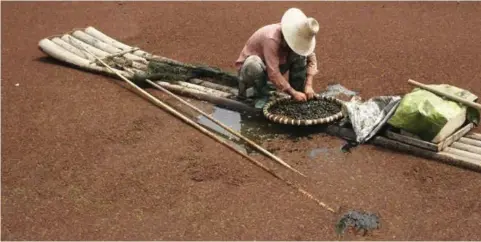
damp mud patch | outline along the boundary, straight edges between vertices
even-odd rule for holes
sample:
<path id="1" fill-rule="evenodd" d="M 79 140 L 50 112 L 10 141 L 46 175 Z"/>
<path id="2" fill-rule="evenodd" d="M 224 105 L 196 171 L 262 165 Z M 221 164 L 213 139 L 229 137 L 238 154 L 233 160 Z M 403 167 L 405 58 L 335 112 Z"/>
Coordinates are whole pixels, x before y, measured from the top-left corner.
<path id="1" fill-rule="evenodd" d="M 342 108 L 340 104 L 333 102 L 325 100 L 312 100 L 305 102 L 291 102 L 280 105 L 276 105 L 270 108 L 270 113 L 277 115 L 281 115 L 295 119 L 303 120 L 312 119 L 318 119 L 328 117 L 340 112 Z"/>

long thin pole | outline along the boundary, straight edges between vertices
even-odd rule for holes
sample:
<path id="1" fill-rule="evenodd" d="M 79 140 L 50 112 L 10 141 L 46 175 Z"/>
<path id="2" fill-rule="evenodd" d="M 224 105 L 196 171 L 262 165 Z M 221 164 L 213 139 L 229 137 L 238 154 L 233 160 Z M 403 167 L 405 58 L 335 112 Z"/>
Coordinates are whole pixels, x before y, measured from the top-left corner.
<path id="1" fill-rule="evenodd" d="M 233 134 L 240 138 L 254 147 L 261 152 L 290 170 L 299 174 L 302 176 L 306 177 L 305 175 L 294 168 L 278 157 L 263 148 L 254 142 L 235 131 L 225 125 L 224 124 L 193 105 L 187 102 L 178 96 L 166 89 L 152 81 L 146 78 L 146 82 L 159 89 L 163 91 L 194 110 L 198 112 L 207 118 L 223 128 Z"/>
<path id="2" fill-rule="evenodd" d="M 278 179 L 285 182 L 288 185 L 294 188 L 299 192 L 306 196 L 310 199 L 314 201 L 320 206 L 324 208 L 333 213 L 337 212 L 334 209 L 322 202 L 306 191 L 299 186 L 282 177 L 278 175 L 273 171 L 265 166 L 261 163 L 249 156 L 243 153 L 225 141 L 214 134 L 177 111 L 168 105 L 159 100 L 153 96 L 149 93 L 142 89 L 132 82 L 125 77 L 116 70 L 112 68 L 102 60 L 93 54 L 89 51 L 82 47 L 85 51 L 91 54 L 102 64 L 107 68 L 129 84 L 134 89 L 145 97 L 154 104 L 159 107 L 163 108 L 199 130 L 200 131 L 234 151 L 269 173 Z"/>
<path id="3" fill-rule="evenodd" d="M 429 91 L 439 95 L 444 96 L 454 101 L 456 101 L 466 105 L 470 107 L 477 108 L 475 109 L 481 110 L 481 104 L 469 101 L 457 96 L 447 93 L 437 90 L 426 85 L 418 82 L 411 79 L 409 79 L 408 82 L 409 83 L 413 85 Z"/>

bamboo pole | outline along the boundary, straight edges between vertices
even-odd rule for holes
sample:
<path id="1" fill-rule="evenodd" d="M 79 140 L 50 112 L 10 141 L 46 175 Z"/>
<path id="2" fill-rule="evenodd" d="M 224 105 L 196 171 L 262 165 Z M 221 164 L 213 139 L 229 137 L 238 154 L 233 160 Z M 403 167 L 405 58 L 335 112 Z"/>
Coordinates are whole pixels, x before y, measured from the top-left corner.
<path id="1" fill-rule="evenodd" d="M 118 70 L 113 69 L 103 61 L 97 57 L 95 58 L 106 67 L 106 68 L 115 73 L 123 80 L 125 81 L 139 94 L 150 101 L 157 106 L 162 108 L 196 128 L 203 133 L 217 141 L 232 150 L 239 154 L 261 168 L 275 177 L 280 180 L 285 182 L 288 185 L 294 188 L 299 192 L 315 202 L 320 206 L 324 208 L 333 213 L 336 213 L 336 210 L 324 203 L 319 200 L 298 185 L 288 180 L 277 174 L 273 171 L 258 161 L 251 157 L 243 153 L 228 143 L 200 125 L 191 120 L 168 105 L 164 103 L 136 85 L 118 72 Z M 89 51 L 85 49 L 85 51 Z"/>
<path id="2" fill-rule="evenodd" d="M 305 175 L 292 167 L 284 161 L 276 156 L 255 143 L 249 139 L 228 127 L 221 122 L 215 119 L 203 111 L 179 97 L 171 92 L 160 86 L 148 79 L 146 79 L 146 82 L 170 95 L 182 103 L 188 106 L 194 110 L 198 112 L 210 120 L 231 133 L 243 140 L 255 148 L 262 153 L 279 163 L 290 170 L 299 174 L 302 176 L 306 177 Z"/>
<path id="3" fill-rule="evenodd" d="M 471 145 L 474 146 L 481 147 L 481 141 L 469 138 L 461 137 L 458 141 L 458 142 Z"/>
<path id="4" fill-rule="evenodd" d="M 233 95 L 230 93 L 226 93 L 228 92 L 221 91 L 207 87 L 191 83 L 182 81 L 176 81 L 176 84 L 189 88 L 196 90 L 202 91 L 213 95 L 226 98 Z"/>
<path id="5" fill-rule="evenodd" d="M 80 50 L 74 46 L 64 40 L 59 38 L 60 37 L 56 37 L 50 40 L 63 48 L 76 55 L 82 58 L 90 60 L 90 61 L 95 60 L 95 58 L 87 53 L 84 52 Z"/>
<path id="6" fill-rule="evenodd" d="M 72 37 L 73 36 L 93 46 L 111 54 L 115 54 L 123 50 L 120 49 L 115 47 L 103 42 L 103 41 L 97 39 L 79 30 L 76 31 L 72 33 Z M 148 61 L 144 58 L 128 53 L 127 53 L 123 55 L 124 57 L 133 61 L 138 61 L 144 64 L 148 64 Z"/>
<path id="7" fill-rule="evenodd" d="M 79 38 L 86 42 L 99 47 L 106 48 L 110 49 L 110 52 L 113 53 L 114 49 L 126 50 L 130 49 L 135 48 L 120 42 L 110 37 L 90 26 L 82 31 L 74 31 L 73 34 L 74 36 Z M 203 69 L 203 67 L 180 62 L 175 60 L 164 57 L 151 54 L 139 49 L 130 54 L 125 55 L 127 58 L 132 59 L 130 55 L 134 55 L 140 58 L 146 59 L 148 62 L 153 60 L 171 64 L 179 65 L 180 67 L 187 68 Z M 219 70 L 219 72 L 214 71 L 215 75 L 221 75 L 223 80 L 229 83 L 229 86 L 237 86 L 237 77 L 230 73 L 224 72 Z M 204 66 L 207 68 L 202 71 L 206 71 L 212 67 Z M 150 79 L 154 79 L 151 76 Z"/>
<path id="8" fill-rule="evenodd" d="M 443 151 L 438 153 L 440 155 L 451 158 L 450 162 L 452 162 L 456 165 L 458 165 L 460 164 L 465 167 L 475 171 L 481 172 L 481 161 L 478 159 L 473 159 L 468 157 L 462 156 L 457 155 L 452 153 L 448 153 Z"/>
<path id="9" fill-rule="evenodd" d="M 470 152 L 475 153 L 479 155 L 481 155 L 481 147 L 477 147 L 472 145 L 458 142 L 454 142 L 450 147 Z"/>
<path id="10" fill-rule="evenodd" d="M 90 63 L 90 61 L 84 58 L 78 56 L 72 53 L 48 39 L 42 39 L 39 43 L 40 49 L 49 55 L 55 58 L 64 62 L 69 63 L 82 69 L 98 72 L 111 75 L 114 74 L 110 69 L 103 67 L 95 65 L 97 64 Z M 116 70 L 126 76 L 131 77 L 132 75 L 128 72 Z M 93 53 L 92 55 L 96 57 Z"/>
<path id="11" fill-rule="evenodd" d="M 88 51 L 94 54 L 92 55 L 98 56 L 102 58 L 109 55 L 109 53 L 97 48 L 82 41 L 70 35 L 66 34 L 62 36 L 61 39 L 80 49 L 85 49 L 90 50 Z"/>
<path id="12" fill-rule="evenodd" d="M 222 107 L 227 107 L 227 108 L 242 112 L 247 112 L 255 114 L 262 112 L 244 103 L 231 99 L 227 98 L 219 97 L 209 94 L 196 90 L 190 89 L 177 85 L 172 84 L 168 82 L 160 81 L 156 81 L 157 84 L 165 88 L 170 91 L 177 93 L 181 95 L 184 95 L 196 98 L 196 99 L 203 100 Z"/>
<path id="13" fill-rule="evenodd" d="M 110 55 L 105 58 L 113 57 L 116 57 L 124 55 L 128 53 L 131 53 L 137 50 L 139 50 L 139 48 L 137 47 L 134 48 L 125 50 L 121 50 L 120 52 L 113 54 Z"/>
<path id="14" fill-rule="evenodd" d="M 474 153 L 459 149 L 451 147 L 446 147 L 443 151 L 443 152 L 448 153 L 454 154 L 460 156 L 466 157 L 472 159 L 481 160 L 481 155 Z"/>
<path id="15" fill-rule="evenodd" d="M 132 47 L 112 38 L 103 33 L 91 26 L 89 26 L 83 31 L 86 33 L 91 36 L 96 38 L 106 43 L 108 43 L 117 48 L 122 49 L 131 49 Z M 157 59 L 170 62 L 173 63 L 182 64 L 181 62 L 171 59 L 164 57 L 154 55 L 149 53 L 142 50 L 137 50 L 132 53 L 135 55 L 144 58 L 148 60 L 153 59 Z"/>
<path id="16" fill-rule="evenodd" d="M 475 108 L 479 110 L 481 110 L 481 104 L 469 101 L 460 97 L 447 93 L 437 90 L 421 83 L 415 81 L 411 79 L 409 79 L 408 82 L 413 85 L 429 91 L 434 93 L 448 98 L 452 100 L 463 104 L 467 106 Z"/>
<path id="17" fill-rule="evenodd" d="M 472 133 L 465 136 L 465 137 L 481 141 L 481 134 L 476 133 Z"/>
<path id="18" fill-rule="evenodd" d="M 189 80 L 189 82 L 206 87 L 214 89 L 221 91 L 230 93 L 234 95 L 238 95 L 238 90 L 235 88 L 219 84 L 212 82 L 207 81 L 195 78 L 193 78 Z"/>
<path id="19" fill-rule="evenodd" d="M 88 60 L 92 63 L 95 63 L 94 55 L 100 57 L 104 59 L 111 57 L 114 61 L 121 60 L 116 58 L 123 58 L 117 56 L 122 54 L 122 53 L 111 54 L 95 47 L 88 44 L 70 35 L 65 35 L 59 40 L 65 42 L 66 47 L 72 46 L 68 50 L 82 57 L 79 55 L 78 51 L 80 51 L 86 55 Z M 124 56 L 122 57 L 131 61 L 132 61 L 132 67 L 136 69 L 142 71 L 146 71 L 147 67 L 144 63 L 132 60 Z M 87 49 L 94 54 L 89 55 L 80 49 Z"/>

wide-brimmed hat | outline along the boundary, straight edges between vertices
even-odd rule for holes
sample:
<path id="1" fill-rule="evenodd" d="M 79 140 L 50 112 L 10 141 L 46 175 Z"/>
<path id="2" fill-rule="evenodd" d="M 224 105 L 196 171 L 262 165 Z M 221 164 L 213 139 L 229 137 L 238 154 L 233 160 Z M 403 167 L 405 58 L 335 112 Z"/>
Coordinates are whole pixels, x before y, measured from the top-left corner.
<path id="1" fill-rule="evenodd" d="M 285 40 L 290 48 L 296 53 L 302 56 L 306 56 L 311 54 L 315 50 L 316 41 L 315 37 L 319 30 L 319 24 L 314 18 L 308 17 L 299 9 L 295 8 L 289 8 L 284 14 L 281 20 L 281 30 Z"/>

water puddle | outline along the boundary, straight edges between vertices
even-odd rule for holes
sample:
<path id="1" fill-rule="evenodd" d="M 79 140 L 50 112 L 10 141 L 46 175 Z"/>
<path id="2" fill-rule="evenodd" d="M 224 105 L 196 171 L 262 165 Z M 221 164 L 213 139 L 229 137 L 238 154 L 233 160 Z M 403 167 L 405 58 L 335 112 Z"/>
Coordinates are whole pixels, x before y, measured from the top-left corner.
<path id="1" fill-rule="evenodd" d="M 261 144 L 266 141 L 280 137 L 293 140 L 298 140 L 301 138 L 308 137 L 323 132 L 324 126 L 292 126 L 273 123 L 265 119 L 262 115 L 258 116 L 254 116 L 214 106 L 210 116 L 214 118 L 238 133 L 259 144 Z M 200 124 L 213 131 L 232 143 L 242 151 L 249 153 L 253 151 L 248 146 L 240 145 L 242 143 L 237 137 L 216 124 L 202 115 L 197 115 L 197 120 Z M 332 96 L 340 94 L 348 95 L 349 96 L 356 95 L 359 93 L 347 89 L 339 84 L 332 84 L 327 87 L 326 91 L 320 94 Z M 328 151 L 326 148 L 318 148 L 312 150 L 309 155 L 312 159 L 319 155 Z"/>
<path id="2" fill-rule="evenodd" d="M 230 128 L 248 138 L 254 141 L 260 142 L 276 138 L 280 136 L 286 136 L 286 138 L 295 139 L 309 136 L 309 135 L 322 132 L 322 130 L 318 125 L 317 127 L 313 126 L 300 127 L 273 123 L 267 120 L 262 116 L 253 116 L 218 107 L 214 107 L 211 116 Z M 229 139 L 237 140 L 237 138 L 229 132 L 225 130 L 207 118 L 201 115 L 198 115 L 197 119 L 199 123 Z"/>
<path id="3" fill-rule="evenodd" d="M 234 131 L 259 144 L 270 139 L 276 138 L 279 135 L 273 130 L 268 129 L 273 125 L 269 123 L 262 117 L 257 117 L 222 108 L 214 106 L 211 114 L 211 117 L 219 121 Z M 198 115 L 197 118 L 198 123 L 221 136 L 240 150 L 246 153 L 250 153 L 254 151 L 248 146 L 242 145 L 243 142 L 239 138 L 202 115 Z"/>
<path id="4" fill-rule="evenodd" d="M 214 111 L 211 115 L 211 117 L 219 121 L 227 126 L 233 130 L 240 133 L 242 125 L 241 126 L 242 119 L 241 114 L 237 112 L 221 108 L 214 107 Z M 231 139 L 236 137 L 230 133 L 207 118 L 202 115 L 198 116 L 198 122 L 203 125 L 208 127 L 219 133 L 224 135 Z"/>
<path id="5" fill-rule="evenodd" d="M 309 158 L 314 159 L 316 159 L 319 155 L 328 153 L 329 149 L 327 148 L 314 148 L 316 149 L 312 149 L 309 153 Z"/>

